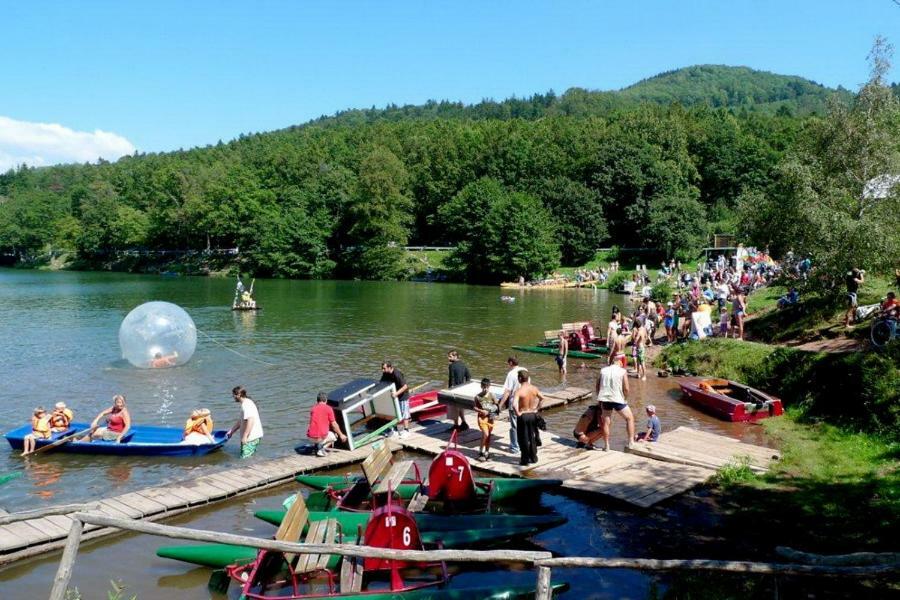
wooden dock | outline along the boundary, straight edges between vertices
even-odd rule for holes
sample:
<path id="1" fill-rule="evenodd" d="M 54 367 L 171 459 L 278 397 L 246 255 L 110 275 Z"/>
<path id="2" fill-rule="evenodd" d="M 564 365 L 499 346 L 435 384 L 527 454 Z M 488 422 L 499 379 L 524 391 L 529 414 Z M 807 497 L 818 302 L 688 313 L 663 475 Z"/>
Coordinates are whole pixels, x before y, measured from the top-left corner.
<path id="1" fill-rule="evenodd" d="M 508 438 L 510 426 L 506 419 L 495 422 L 490 461 L 476 461 L 481 434 L 475 427 L 459 434 L 458 442 L 461 449 L 478 469 L 506 476 L 563 479 L 565 488 L 601 494 L 636 506 L 645 508 L 670 497 L 684 492 L 712 477 L 718 468 L 729 463 L 740 464 L 747 462 L 756 470 L 765 470 L 770 461 L 778 458 L 778 453 L 770 449 L 743 443 L 726 437 L 682 427 L 662 435 L 657 443 L 638 443 L 628 452 L 577 449 L 573 437 L 550 432 L 541 432 L 542 445 L 539 450 L 539 464 L 526 468 L 519 466 L 519 455 L 510 453 Z M 406 448 L 435 455 L 446 449 L 449 438 L 448 425 L 444 422 L 433 422 L 415 428 L 411 434 L 399 442 Z"/>
<path id="2" fill-rule="evenodd" d="M 198 507 L 288 483 L 298 474 L 359 462 L 371 452 L 371 448 L 364 447 L 353 451 L 332 451 L 325 457 L 293 454 L 282 458 L 262 461 L 242 461 L 241 466 L 196 477 L 190 480 L 159 485 L 101 500 L 98 512 L 115 518 L 150 521 L 154 521 L 174 516 Z M 0 526 L 0 565 L 62 548 L 72 520 L 65 515 L 54 515 Z M 83 539 L 93 539 L 117 533 L 117 529 L 87 526 Z"/>

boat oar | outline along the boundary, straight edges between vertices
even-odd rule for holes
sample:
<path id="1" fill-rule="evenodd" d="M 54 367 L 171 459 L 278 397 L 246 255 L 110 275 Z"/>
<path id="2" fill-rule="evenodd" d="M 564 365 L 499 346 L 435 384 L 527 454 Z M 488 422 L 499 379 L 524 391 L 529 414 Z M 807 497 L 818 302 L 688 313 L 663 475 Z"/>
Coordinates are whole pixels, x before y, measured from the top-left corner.
<path id="1" fill-rule="evenodd" d="M 432 383 L 430 381 L 426 381 L 412 388 L 408 389 L 408 393 L 412 394 L 412 393 L 430 383 Z"/>
<path id="2" fill-rule="evenodd" d="M 92 426 L 91 428 L 76 432 L 58 439 L 54 442 L 36 449 L 30 455 L 42 453 L 58 447 L 84 435 L 88 435 L 98 428 L 98 426 Z"/>

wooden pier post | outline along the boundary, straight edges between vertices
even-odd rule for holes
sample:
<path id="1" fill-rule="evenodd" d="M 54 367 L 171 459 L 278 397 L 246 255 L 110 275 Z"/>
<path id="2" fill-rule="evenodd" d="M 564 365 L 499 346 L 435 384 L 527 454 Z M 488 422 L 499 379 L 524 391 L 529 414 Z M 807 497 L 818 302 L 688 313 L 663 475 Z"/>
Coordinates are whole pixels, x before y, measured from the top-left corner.
<path id="1" fill-rule="evenodd" d="M 536 589 L 535 600 L 551 600 L 552 596 L 551 573 L 551 567 L 537 566 L 537 585 Z"/>
<path id="2" fill-rule="evenodd" d="M 51 592 L 48 600 L 65 600 L 68 585 L 71 579 L 73 565 L 78 553 L 83 527 L 83 523 L 78 519 L 73 517 L 72 522 Z"/>

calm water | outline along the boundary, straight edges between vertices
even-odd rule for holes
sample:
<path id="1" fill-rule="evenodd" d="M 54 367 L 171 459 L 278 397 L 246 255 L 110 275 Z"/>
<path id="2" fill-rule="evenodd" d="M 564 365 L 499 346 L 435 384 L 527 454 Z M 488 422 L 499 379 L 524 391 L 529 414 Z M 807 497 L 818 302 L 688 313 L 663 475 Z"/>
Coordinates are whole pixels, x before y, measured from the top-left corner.
<path id="1" fill-rule="evenodd" d="M 0 270 L 0 359 L 6 396 L 0 407 L 0 424 L 5 432 L 27 422 L 33 407 L 65 400 L 79 420 L 89 420 L 109 404 L 113 393 L 125 393 L 134 422 L 180 426 L 192 408 L 210 407 L 218 427 L 229 427 L 239 415 L 229 393 L 234 385 L 245 385 L 259 407 L 266 434 L 258 455 L 262 458 L 283 455 L 304 438 L 308 409 L 319 390 L 328 391 L 353 378 L 380 375 L 380 360 L 393 360 L 413 386 L 426 381 L 446 381 L 446 351 L 457 348 L 475 376 L 502 379 L 511 345 L 532 342 L 564 322 L 587 320 L 605 322 L 614 303 L 624 304 L 624 297 L 591 290 L 502 291 L 517 298 L 515 303 L 500 302 L 500 288 L 442 284 L 311 281 L 256 281 L 257 298 L 263 310 L 258 313 L 232 313 L 233 280 L 92 273 L 52 273 Z M 237 443 L 228 443 L 224 451 L 202 459 L 172 459 L 88 457 L 54 453 L 23 461 L 15 452 L 4 455 L 0 472 L 22 471 L 23 476 L 0 488 L 0 505 L 10 511 L 117 494 L 186 477 L 209 464 L 219 468 L 237 464 Z M 184 598 L 207 598 L 205 570 L 193 571 L 149 557 L 159 541 L 140 536 L 99 544 L 79 556 L 75 581 L 94 598 L 102 596 L 110 577 L 122 577 L 144 599 L 178 594 Z M 197 352 L 186 366 L 165 370 L 139 370 L 121 360 L 117 337 L 119 323 L 132 308 L 150 299 L 170 301 L 186 308 L 200 330 Z M 685 424 L 760 442 L 759 427 L 726 424 L 709 418 L 680 403 L 673 381 L 651 375 L 646 383 L 639 383 L 633 406 L 655 402 L 666 430 Z M 605 531 L 583 534 L 593 521 L 594 509 L 573 500 L 556 501 L 548 500 L 573 518 L 567 529 L 546 532 L 537 541 L 549 549 L 572 555 L 622 555 L 622 546 Z M 274 504 L 284 491 L 229 503 L 181 520 L 218 530 L 252 531 L 269 536 L 274 529 L 251 519 L 257 503 Z M 56 558 L 0 572 L 0 598 L 40 597 L 55 568 Z M 561 384 L 551 356 L 522 355 L 522 363 L 532 370 L 535 383 L 548 390 Z M 605 579 L 645 597 L 652 580 L 626 571 Z M 575 406 L 547 415 L 552 429 L 569 430 L 584 408 Z M 596 368 L 578 369 L 574 362 L 568 383 L 592 386 Z M 606 595 L 583 579 L 581 588 L 604 597 L 619 597 L 621 593 Z M 614 430 L 617 446 L 625 441 L 620 423 Z M 115 569 L 109 570 L 109 557 L 119 557 Z M 10 587 L 13 578 L 26 587 Z"/>

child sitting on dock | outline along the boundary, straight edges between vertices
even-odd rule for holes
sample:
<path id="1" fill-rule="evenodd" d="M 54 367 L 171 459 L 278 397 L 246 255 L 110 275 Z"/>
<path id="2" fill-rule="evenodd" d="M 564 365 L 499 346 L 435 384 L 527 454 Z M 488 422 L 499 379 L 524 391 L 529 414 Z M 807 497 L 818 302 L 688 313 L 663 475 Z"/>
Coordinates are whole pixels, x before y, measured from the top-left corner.
<path id="1" fill-rule="evenodd" d="M 645 441 L 654 442 L 658 441 L 659 436 L 661 432 L 661 424 L 656 412 L 655 406 L 651 404 L 646 407 L 645 410 L 648 417 L 647 424 L 647 428 L 645 432 L 638 433 L 635 437 L 635 441 Z"/>
<path id="2" fill-rule="evenodd" d="M 32 428 L 32 432 L 24 437 L 24 443 L 22 457 L 31 454 L 35 449 L 37 439 L 49 439 L 51 435 L 50 430 L 49 417 L 43 407 L 36 407 L 31 420 Z"/>
<path id="3" fill-rule="evenodd" d="M 478 458 L 483 461 L 489 460 L 490 456 L 490 439 L 494 424 L 495 417 L 499 414 L 499 405 L 496 399 L 490 391 L 491 380 L 487 378 L 481 379 L 481 392 L 474 397 L 474 407 L 478 416 L 477 420 L 482 436 Z"/>

